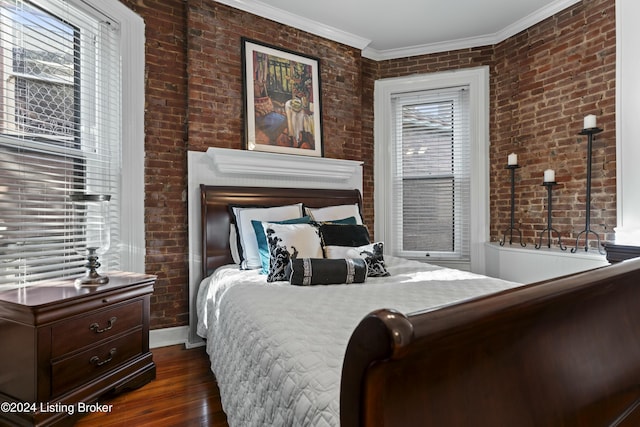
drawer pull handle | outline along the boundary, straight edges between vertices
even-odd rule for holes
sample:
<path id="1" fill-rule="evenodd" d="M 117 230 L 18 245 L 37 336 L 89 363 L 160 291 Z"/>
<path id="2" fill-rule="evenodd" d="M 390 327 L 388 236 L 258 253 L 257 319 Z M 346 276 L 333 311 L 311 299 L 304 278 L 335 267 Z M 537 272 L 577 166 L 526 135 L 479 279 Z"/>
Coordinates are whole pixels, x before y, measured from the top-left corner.
<path id="1" fill-rule="evenodd" d="M 118 318 L 114 316 L 109 319 L 105 328 L 100 329 L 100 327 L 98 323 L 92 323 L 89 327 L 90 329 L 96 333 L 102 333 L 107 331 L 111 329 L 114 325 L 117 319 Z"/>
<path id="2" fill-rule="evenodd" d="M 116 353 L 116 348 L 112 348 L 109 353 L 108 358 L 104 360 L 100 360 L 99 356 L 94 356 L 90 358 L 90 363 L 99 367 L 111 361 Z"/>

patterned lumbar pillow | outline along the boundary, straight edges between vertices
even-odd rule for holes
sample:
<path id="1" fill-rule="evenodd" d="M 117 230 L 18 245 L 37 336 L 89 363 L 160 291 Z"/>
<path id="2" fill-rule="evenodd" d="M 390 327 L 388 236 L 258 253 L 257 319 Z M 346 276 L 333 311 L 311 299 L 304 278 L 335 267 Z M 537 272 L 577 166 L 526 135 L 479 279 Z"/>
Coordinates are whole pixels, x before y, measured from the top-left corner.
<path id="1" fill-rule="evenodd" d="M 286 269 L 286 276 L 291 284 L 304 286 L 315 285 L 343 284 L 362 283 L 366 280 L 367 274 L 367 265 L 364 259 L 360 258 L 334 259 L 310 258 L 291 258 Z"/>

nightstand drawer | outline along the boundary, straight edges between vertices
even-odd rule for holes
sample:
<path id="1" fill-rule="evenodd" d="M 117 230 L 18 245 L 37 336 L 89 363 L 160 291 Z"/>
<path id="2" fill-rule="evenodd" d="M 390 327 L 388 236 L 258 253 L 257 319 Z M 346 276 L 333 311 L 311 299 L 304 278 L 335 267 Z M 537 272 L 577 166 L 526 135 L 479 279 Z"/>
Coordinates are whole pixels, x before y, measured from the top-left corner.
<path id="1" fill-rule="evenodd" d="M 111 370 L 118 365 L 142 353 L 143 347 L 143 334 L 141 329 L 116 339 L 110 340 L 98 346 L 89 349 L 74 356 L 52 362 L 52 396 L 59 395 L 102 374 Z"/>
<path id="2" fill-rule="evenodd" d="M 52 328 L 52 357 L 55 358 L 98 342 L 142 325 L 143 313 L 143 300 L 138 300 L 117 307 L 93 313 L 56 324 Z"/>

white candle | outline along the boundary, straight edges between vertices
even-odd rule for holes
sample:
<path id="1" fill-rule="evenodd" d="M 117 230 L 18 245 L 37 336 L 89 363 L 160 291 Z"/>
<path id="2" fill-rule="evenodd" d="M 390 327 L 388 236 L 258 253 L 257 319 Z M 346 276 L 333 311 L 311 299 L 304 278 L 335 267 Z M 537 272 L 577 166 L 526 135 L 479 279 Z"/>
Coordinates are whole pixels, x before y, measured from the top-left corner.
<path id="1" fill-rule="evenodd" d="M 508 155 L 508 165 L 510 166 L 514 166 L 518 164 L 517 155 L 518 154 L 512 153 Z"/>
<path id="2" fill-rule="evenodd" d="M 596 128 L 596 116 L 592 114 L 591 114 L 584 117 L 584 129 L 591 129 Z"/>
<path id="3" fill-rule="evenodd" d="M 555 171 L 551 169 L 549 169 L 544 171 L 544 182 L 555 182 Z"/>

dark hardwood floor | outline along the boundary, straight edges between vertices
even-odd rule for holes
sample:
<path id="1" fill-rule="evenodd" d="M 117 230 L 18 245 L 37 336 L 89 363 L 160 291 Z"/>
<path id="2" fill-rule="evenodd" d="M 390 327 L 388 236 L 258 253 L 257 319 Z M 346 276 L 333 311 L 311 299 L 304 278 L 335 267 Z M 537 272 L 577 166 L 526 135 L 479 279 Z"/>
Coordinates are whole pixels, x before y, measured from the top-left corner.
<path id="1" fill-rule="evenodd" d="M 111 412 L 90 414 L 78 420 L 75 427 L 158 426 L 164 427 L 168 426 L 185 427 L 194 426 L 227 427 L 226 417 L 221 406 L 219 393 L 215 378 L 210 369 L 209 360 L 204 348 L 185 349 L 183 345 L 178 345 L 152 349 L 153 356 L 157 369 L 156 379 L 139 389 L 126 392 L 111 398 L 98 400 L 100 404 L 113 404 Z"/>

